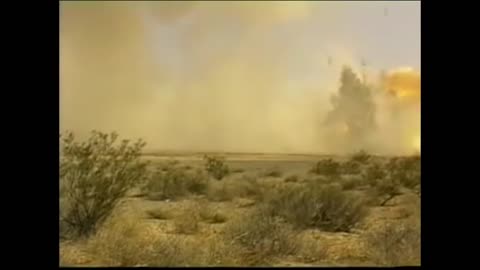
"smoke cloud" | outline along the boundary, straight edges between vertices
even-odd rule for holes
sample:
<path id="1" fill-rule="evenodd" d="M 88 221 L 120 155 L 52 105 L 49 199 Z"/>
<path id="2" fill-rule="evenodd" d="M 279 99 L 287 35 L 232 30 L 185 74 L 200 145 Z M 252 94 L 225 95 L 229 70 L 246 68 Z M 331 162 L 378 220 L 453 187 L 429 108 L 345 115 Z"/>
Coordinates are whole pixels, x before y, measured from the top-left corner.
<path id="1" fill-rule="evenodd" d="M 345 27 L 344 21 L 335 19 L 340 12 L 338 7 L 329 2 L 165 2 L 62 2 L 60 18 L 60 130 L 72 130 L 82 138 L 91 130 L 116 131 L 123 137 L 146 139 L 149 149 L 163 149 L 205 151 L 294 152 L 324 152 L 331 143 L 324 139 L 324 120 L 331 107 L 330 96 L 338 90 L 341 68 L 345 63 L 361 74 L 360 57 L 352 44 L 346 42 L 345 35 L 336 34 Z M 401 152 L 411 151 L 413 137 L 419 135 L 419 129 L 412 131 L 419 121 L 419 109 L 409 101 L 407 106 L 399 101 L 403 92 L 413 92 L 409 76 L 388 74 L 375 82 L 377 87 L 397 92 L 397 96 L 388 95 L 388 91 L 378 92 L 375 97 L 380 109 L 378 113 L 381 129 L 377 132 L 382 146 L 379 151 Z M 313 20 L 321 27 L 322 41 L 319 47 L 312 46 L 317 38 L 308 33 L 318 28 L 311 25 Z M 397 129 L 408 130 L 391 140 L 393 134 L 399 134 Z"/>

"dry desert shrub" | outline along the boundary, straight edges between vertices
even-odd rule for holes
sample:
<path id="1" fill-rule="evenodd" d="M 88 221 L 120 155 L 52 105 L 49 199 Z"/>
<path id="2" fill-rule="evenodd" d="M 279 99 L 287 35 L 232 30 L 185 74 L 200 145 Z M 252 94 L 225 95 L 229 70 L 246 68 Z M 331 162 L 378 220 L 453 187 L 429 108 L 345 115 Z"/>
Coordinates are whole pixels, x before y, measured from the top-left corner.
<path id="1" fill-rule="evenodd" d="M 295 254 L 299 246 L 298 239 L 298 235 L 288 223 L 284 222 L 281 218 L 265 215 L 263 211 L 257 211 L 248 216 L 242 217 L 230 221 L 225 229 L 224 240 L 228 245 L 234 245 L 239 251 L 241 257 L 241 261 L 246 265 L 250 266 L 269 265 L 275 257 Z"/>
<path id="2" fill-rule="evenodd" d="M 363 173 L 364 181 L 367 183 L 372 187 L 376 187 L 379 182 L 386 178 L 387 174 L 387 170 L 379 164 L 377 163 L 371 163 L 366 169 L 364 175 Z"/>
<path id="3" fill-rule="evenodd" d="M 276 177 L 274 178 L 280 177 L 282 176 L 282 172 L 277 168 L 270 168 L 261 173 L 262 178 L 263 177 Z"/>
<path id="4" fill-rule="evenodd" d="M 330 158 L 328 159 L 320 160 L 310 169 L 310 173 L 316 174 L 319 175 L 323 175 L 331 177 L 336 177 L 340 175 L 340 163 Z"/>
<path id="5" fill-rule="evenodd" d="M 349 160 L 341 164 L 341 172 L 344 174 L 358 174 L 362 172 L 362 165 L 360 162 L 352 160 Z"/>
<path id="6" fill-rule="evenodd" d="M 372 158 L 372 156 L 365 151 L 363 150 L 361 150 L 353 154 L 350 160 L 354 162 L 357 162 L 363 165 L 367 164 Z"/>
<path id="7" fill-rule="evenodd" d="M 146 213 L 149 218 L 163 220 L 167 220 L 171 218 L 172 218 L 172 213 L 169 211 L 163 208 L 154 208 L 156 209 L 151 209 L 146 211 Z"/>
<path id="8" fill-rule="evenodd" d="M 225 161 L 225 158 L 216 156 L 211 156 L 205 155 L 204 158 L 205 166 L 205 170 L 213 177 L 217 180 L 221 180 L 222 179 L 230 173 L 230 170 Z"/>
<path id="9" fill-rule="evenodd" d="M 210 181 L 208 184 L 206 194 L 207 198 L 212 201 L 217 202 L 231 201 L 232 200 L 234 196 L 232 193 L 232 189 L 230 186 L 226 181 Z"/>
<path id="10" fill-rule="evenodd" d="M 85 249 L 85 239 L 80 240 L 76 239 L 73 241 L 64 241 L 60 242 L 59 261 L 60 267 L 66 267 L 78 265 L 94 264 L 93 258 Z"/>
<path id="11" fill-rule="evenodd" d="M 237 179 L 232 179 L 229 181 L 227 181 L 230 188 L 231 193 L 236 197 L 260 198 L 261 198 L 266 188 L 257 178 L 251 175 L 243 175 Z"/>
<path id="12" fill-rule="evenodd" d="M 195 202 L 189 202 L 184 208 L 181 213 L 176 216 L 174 222 L 175 228 L 175 232 L 179 234 L 196 234 L 199 230 L 199 222 L 201 218 L 200 215 L 200 209 L 199 205 Z"/>
<path id="13" fill-rule="evenodd" d="M 367 212 L 366 204 L 362 198 L 354 194 L 344 192 L 339 184 L 322 184 L 315 182 L 311 182 L 304 186 L 292 186 L 279 188 L 270 192 L 265 200 L 265 207 L 261 209 L 268 215 L 281 217 L 298 228 L 316 227 L 326 231 L 339 232 L 348 232 L 362 220 L 366 216 Z"/>
<path id="14" fill-rule="evenodd" d="M 223 266 L 243 266 L 246 264 L 241 260 L 242 258 L 241 254 L 238 248 L 231 243 L 226 243 L 222 237 L 212 237 L 205 239 L 200 239 L 197 241 L 202 241 L 197 246 L 202 247 L 198 249 L 199 255 L 195 266 L 212 266 L 216 267 Z"/>
<path id="15" fill-rule="evenodd" d="M 226 179 L 222 181 L 210 181 L 208 184 L 206 195 L 209 200 L 216 202 L 221 202 L 230 201 L 237 197 L 245 197 L 258 199 L 262 198 L 263 194 L 268 187 L 264 185 L 264 183 L 258 181 L 255 177 L 246 175 L 242 175 L 241 177 L 234 179 Z"/>
<path id="16" fill-rule="evenodd" d="M 117 219 L 109 222 L 90 239 L 88 245 L 90 253 L 96 256 L 96 260 L 105 266 L 183 266 L 188 265 L 193 259 L 195 255 L 195 247 L 188 245 L 183 238 L 173 235 L 159 235 L 151 228 L 147 226 L 139 224 L 136 220 L 126 218 L 122 219 Z"/>
<path id="17" fill-rule="evenodd" d="M 289 183 L 293 183 L 291 182 L 295 183 L 299 181 L 299 177 L 296 175 L 291 175 L 287 177 L 284 180 L 284 182 Z"/>
<path id="18" fill-rule="evenodd" d="M 237 169 L 233 169 L 232 168 L 231 173 L 241 173 L 245 172 L 245 169 L 241 168 L 235 168 Z"/>
<path id="19" fill-rule="evenodd" d="M 370 232 L 365 235 L 365 248 L 368 252 L 370 260 L 377 265 L 384 266 L 416 266 L 420 265 L 421 245 L 420 224 L 419 220 L 410 219 L 406 221 L 387 222 L 383 225 Z"/>
<path id="20" fill-rule="evenodd" d="M 420 193 L 421 175 L 421 160 L 419 155 L 415 155 L 413 156 L 397 158 L 392 158 L 386 166 L 390 173 L 391 177 L 396 179 L 405 187 L 414 191 L 418 194 Z"/>
<path id="21" fill-rule="evenodd" d="M 297 258 L 301 259 L 303 262 L 308 263 L 319 262 L 324 260 L 327 256 L 328 251 L 328 247 L 321 242 L 306 235 L 300 239 L 300 244 L 297 256 Z"/>
<path id="22" fill-rule="evenodd" d="M 191 194 L 205 194 L 208 186 L 208 177 L 202 170 L 188 171 L 182 168 L 172 166 L 165 170 L 158 170 L 152 175 L 144 189 L 147 192 L 150 199 L 156 199 L 160 200 L 169 199 L 174 199 Z"/>
<path id="23" fill-rule="evenodd" d="M 351 190 L 355 189 L 360 186 L 361 186 L 365 183 L 362 177 L 358 176 L 353 176 L 349 175 L 351 176 L 343 176 L 340 181 L 340 185 L 341 185 L 343 190 Z"/>
<path id="24" fill-rule="evenodd" d="M 204 201 L 199 201 L 198 203 L 199 215 L 202 221 L 212 224 L 223 223 L 227 221 L 227 218 L 225 214 L 219 211 Z"/>

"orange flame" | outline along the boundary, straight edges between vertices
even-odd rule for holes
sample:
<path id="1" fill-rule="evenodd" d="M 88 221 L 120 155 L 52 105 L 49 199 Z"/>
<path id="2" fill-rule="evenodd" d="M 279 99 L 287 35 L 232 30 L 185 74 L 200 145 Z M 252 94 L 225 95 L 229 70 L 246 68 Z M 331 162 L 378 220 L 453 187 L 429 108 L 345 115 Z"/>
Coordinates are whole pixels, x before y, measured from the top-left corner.
<path id="1" fill-rule="evenodd" d="M 383 78 L 382 83 L 383 88 L 391 93 L 401 101 L 410 102 L 419 102 L 420 100 L 421 85 L 420 82 L 420 73 L 416 71 L 411 68 L 400 68 L 391 71 L 386 74 Z"/>

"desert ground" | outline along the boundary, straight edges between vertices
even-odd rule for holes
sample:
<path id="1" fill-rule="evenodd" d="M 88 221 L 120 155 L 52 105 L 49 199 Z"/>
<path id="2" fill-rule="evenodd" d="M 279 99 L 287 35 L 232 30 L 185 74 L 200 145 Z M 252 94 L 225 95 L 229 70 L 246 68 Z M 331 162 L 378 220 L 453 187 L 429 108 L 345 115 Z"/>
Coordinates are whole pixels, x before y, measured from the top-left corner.
<path id="1" fill-rule="evenodd" d="M 395 196 L 383 205 L 379 204 L 382 194 L 373 193 L 374 189 L 362 175 L 372 163 L 385 164 L 390 157 L 372 157 L 362 165 L 358 174 L 341 173 L 337 178 L 310 171 L 318 161 L 330 159 L 342 165 L 352 157 L 309 155 L 213 153 L 224 158 L 230 172 L 219 181 L 205 171 L 204 153 L 151 153 L 141 158 L 149 161 L 148 171 L 163 174 L 171 172 L 172 188 L 164 183 L 159 189 L 155 182 L 168 181 L 168 177 L 152 177 L 146 185 L 131 190 L 118 204 L 111 215 L 93 235 L 86 238 L 64 239 L 61 235 L 60 246 L 60 266 L 276 266 L 363 266 L 420 265 L 420 193 L 401 186 Z M 279 218 L 265 209 L 281 194 L 294 190 L 299 192 L 308 191 L 312 186 L 338 186 L 337 192 L 360 198 L 363 204 L 361 218 L 354 215 L 347 229 L 330 228 L 321 224 L 309 224 L 310 214 L 304 207 L 312 204 L 308 201 L 291 206 L 294 199 L 276 205 L 274 211 L 285 209 L 286 217 L 293 216 L 293 218 Z M 324 201 L 339 215 L 361 208 L 344 208 L 345 201 L 333 199 Z M 185 188 L 181 181 L 197 181 L 193 188 Z"/>

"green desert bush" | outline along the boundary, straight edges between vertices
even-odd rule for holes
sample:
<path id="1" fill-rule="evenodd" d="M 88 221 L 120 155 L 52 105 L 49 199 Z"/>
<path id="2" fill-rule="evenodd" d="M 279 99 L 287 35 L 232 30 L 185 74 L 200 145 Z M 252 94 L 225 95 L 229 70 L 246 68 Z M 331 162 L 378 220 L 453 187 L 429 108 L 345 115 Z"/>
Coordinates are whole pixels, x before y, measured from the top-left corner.
<path id="1" fill-rule="evenodd" d="M 60 136 L 61 141 L 60 162 L 60 177 L 62 200 L 62 206 L 60 210 L 60 222 L 65 233 L 74 237 L 87 236 L 94 232 L 111 213 L 118 203 L 130 189 L 140 184 L 146 179 L 147 171 L 147 163 L 140 160 L 141 150 L 146 144 L 140 140 L 132 144 L 127 140 L 123 140 L 117 145 L 117 133 L 106 134 L 93 130 L 87 141 L 80 142 L 76 140 L 73 133 L 67 132 L 64 136 Z"/>
<path id="2" fill-rule="evenodd" d="M 217 157 L 205 155 L 204 157 L 205 165 L 205 170 L 213 177 L 217 180 L 221 180 L 222 179 L 230 173 L 230 172 L 229 168 L 225 162 L 225 159 L 222 157 Z"/>
<path id="3" fill-rule="evenodd" d="M 329 158 L 330 159 L 326 159 L 318 161 L 310 171 L 310 173 L 321 175 L 336 177 L 340 174 L 340 163 L 335 161 L 334 160 Z"/>
<path id="4" fill-rule="evenodd" d="M 271 192 L 266 199 L 266 206 L 263 210 L 267 215 L 274 216 L 279 216 L 299 228 L 316 227 L 326 231 L 339 232 L 348 232 L 366 216 L 367 210 L 365 202 L 359 196 L 342 191 L 341 185 L 335 184 L 321 184 L 314 182 L 310 182 L 305 186 L 280 188 Z"/>

